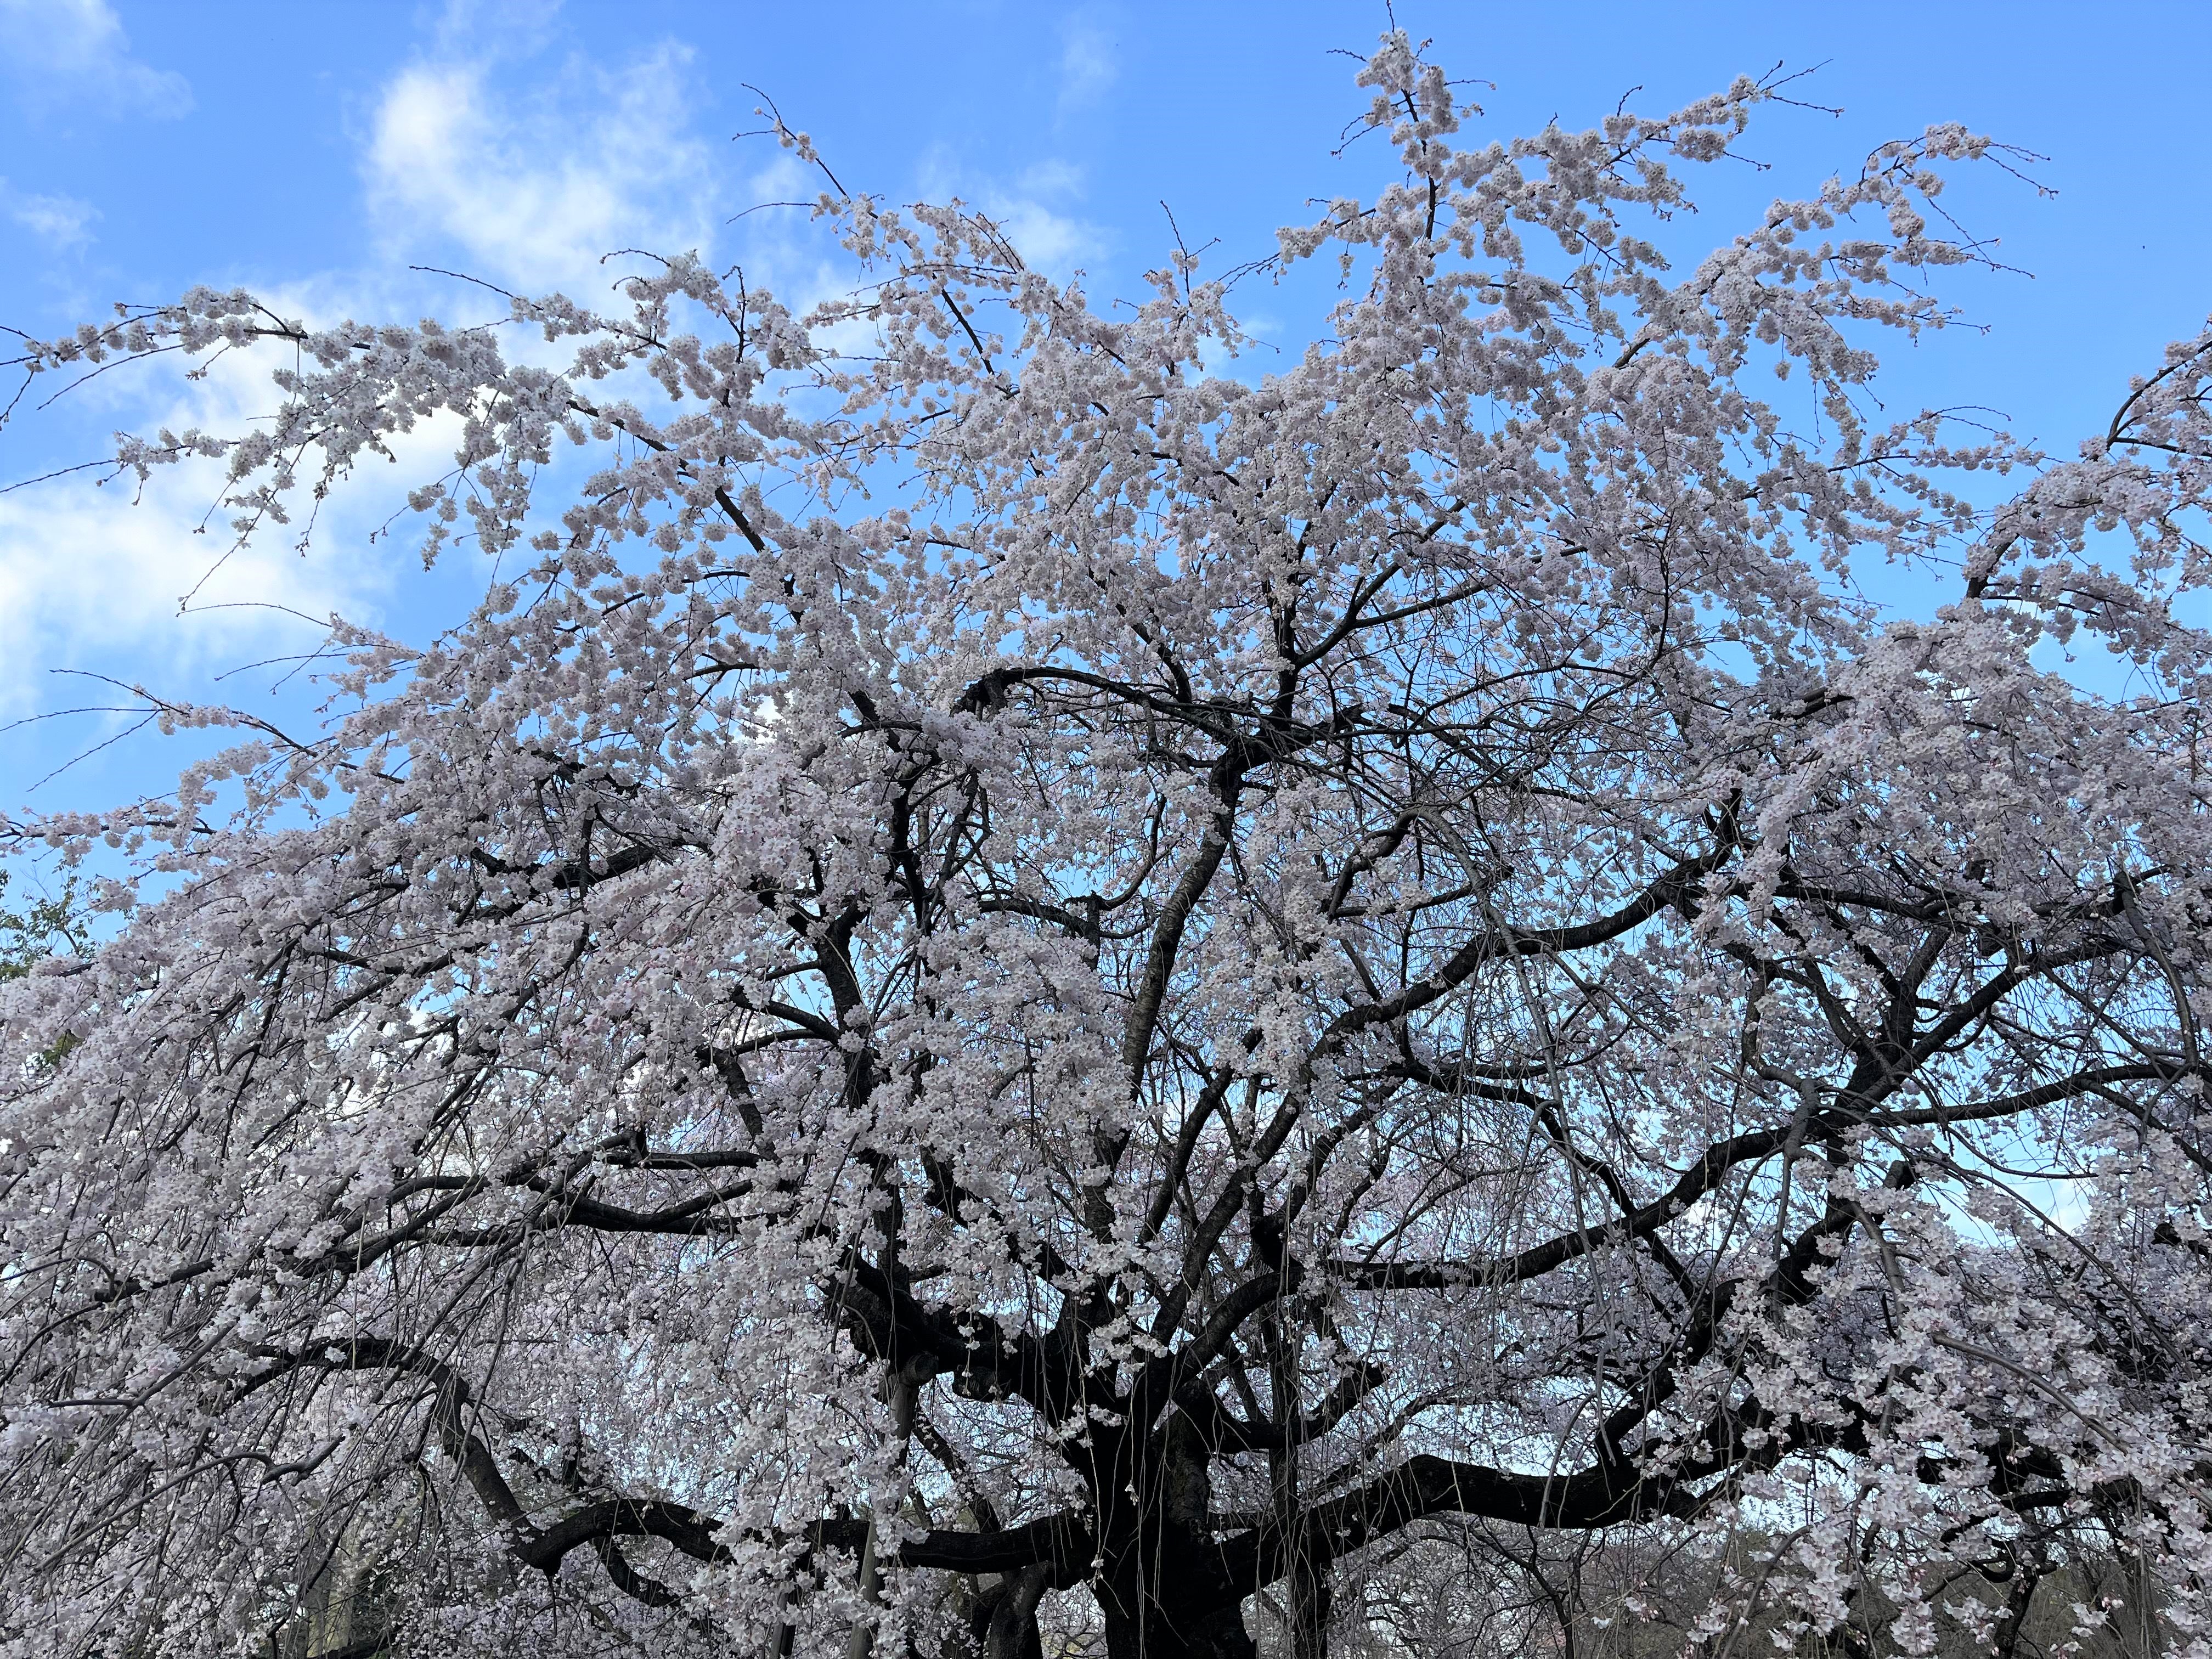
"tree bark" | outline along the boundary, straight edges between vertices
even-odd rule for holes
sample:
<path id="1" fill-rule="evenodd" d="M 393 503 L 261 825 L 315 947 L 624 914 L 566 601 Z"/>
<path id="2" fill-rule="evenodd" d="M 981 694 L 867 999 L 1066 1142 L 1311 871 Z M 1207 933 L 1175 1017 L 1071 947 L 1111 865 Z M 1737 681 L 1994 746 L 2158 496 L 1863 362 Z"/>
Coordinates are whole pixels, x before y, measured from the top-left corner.
<path id="1" fill-rule="evenodd" d="M 983 1644 L 983 1659 L 1042 1659 L 1041 1637 L 1036 1616 L 1037 1607 L 1048 1582 L 1048 1571 L 1039 1564 L 1008 1578 L 998 1600 L 993 1605 Z"/>
<path id="2" fill-rule="evenodd" d="M 1139 1462 L 1128 1486 L 1146 1497 L 1133 1505 L 1121 1492 L 1118 1525 L 1106 1528 L 1105 1573 L 1097 1593 L 1104 1616 L 1109 1659 L 1256 1659 L 1256 1649 L 1243 1625 L 1241 1609 L 1246 1587 L 1233 1580 L 1209 1531 L 1211 1451 L 1188 1416 L 1177 1411 L 1155 1436 L 1137 1439 L 1131 1447 Z"/>

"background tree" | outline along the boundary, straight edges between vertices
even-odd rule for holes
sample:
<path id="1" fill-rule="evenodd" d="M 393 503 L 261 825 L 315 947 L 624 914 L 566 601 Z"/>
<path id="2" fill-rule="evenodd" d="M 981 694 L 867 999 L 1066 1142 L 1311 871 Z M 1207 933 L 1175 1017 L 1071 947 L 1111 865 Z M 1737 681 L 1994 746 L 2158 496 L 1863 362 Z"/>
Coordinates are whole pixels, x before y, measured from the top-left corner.
<path id="1" fill-rule="evenodd" d="M 82 955 L 89 945 L 76 902 L 75 883 L 65 882 L 60 896 L 43 895 L 32 898 L 21 908 L 0 908 L 0 981 L 21 977 L 53 954 L 57 943 L 74 954 Z M 0 869 L 0 899 L 4 899 L 10 873 Z"/>
<path id="2" fill-rule="evenodd" d="M 1578 1629 L 1577 1562 L 1704 1547 L 1715 1599 L 1680 1638 L 1929 1650 L 1948 1626 L 2004 1643 L 2002 1585 L 2099 1548 L 2118 1561 L 2143 1641 L 2203 1646 L 2206 813 L 2198 764 L 2209 336 L 2175 347 L 2073 459 L 1876 411 L 1870 340 L 1942 325 L 1927 275 L 1978 256 L 1929 227 L 1945 167 L 1993 155 L 1963 129 L 1933 128 L 1675 273 L 1649 228 L 1686 204 L 1677 167 L 1723 156 L 1767 90 L 1747 82 L 1681 112 L 1462 149 L 1450 87 L 1396 34 L 1360 76 L 1402 177 L 1282 234 L 1279 261 L 1341 260 L 1330 337 L 1252 382 L 1211 371 L 1241 343 L 1225 289 L 1179 248 L 1141 307 L 1101 311 L 968 210 L 824 193 L 854 285 L 805 315 L 680 256 L 643 266 L 613 312 L 516 298 L 515 330 L 307 325 L 210 290 L 27 349 L 27 368 L 275 347 L 282 408 L 250 433 L 123 440 L 121 472 L 212 459 L 249 536 L 430 422 L 457 437 L 453 467 L 413 494 L 428 558 L 463 535 L 499 562 L 483 608 L 422 647 L 341 625 L 326 725 L 301 735 L 234 710 L 165 707 L 240 739 L 158 801 L 10 825 L 21 846 L 123 848 L 151 880 L 100 889 L 116 936 L 9 987 L 0 1092 L 0 1619 L 16 1652 L 1041 1653 L 1046 1639 L 1127 1657 L 1389 1650 L 1364 1586 L 1414 1545 L 1487 1539 L 1497 1618 Z M 1847 579 L 1872 557 L 1942 587 L 1925 617 L 1884 623 Z"/>

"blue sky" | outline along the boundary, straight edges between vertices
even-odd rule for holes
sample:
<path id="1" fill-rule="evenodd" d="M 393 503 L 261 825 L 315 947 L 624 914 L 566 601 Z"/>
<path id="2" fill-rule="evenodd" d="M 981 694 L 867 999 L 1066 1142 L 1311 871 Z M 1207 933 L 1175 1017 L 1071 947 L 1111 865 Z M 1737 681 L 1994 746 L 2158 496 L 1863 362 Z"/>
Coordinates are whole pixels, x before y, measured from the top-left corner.
<path id="1" fill-rule="evenodd" d="M 1388 18 L 1379 4 L 702 3 L 251 3 L 245 0 L 0 0 L 0 322 L 40 335 L 201 282 L 261 289 L 298 315 L 481 318 L 484 301 L 409 265 L 455 266 L 509 286 L 602 292 L 606 249 L 698 247 L 803 299 L 832 278 L 795 214 L 741 210 L 812 187 L 752 129 L 761 87 L 851 186 L 898 198 L 956 192 L 1004 218 L 1035 263 L 1088 270 L 1094 295 L 1133 295 L 1170 241 L 1162 201 L 1217 270 L 1261 252 L 1311 198 L 1373 187 L 1370 161 L 1329 154 L 1360 100 L 1350 76 Z M 1679 229 L 1686 253 L 1727 238 L 1776 194 L 1802 194 L 1882 140 L 1955 118 L 2050 158 L 2033 169 L 2050 196 L 1994 173 L 1966 179 L 1947 201 L 2022 275 L 1970 274 L 1951 289 L 1987 333 L 1954 332 L 1908 353 L 1886 383 L 1892 404 L 1985 404 L 2062 450 L 2103 423 L 2133 373 L 2212 310 L 2212 149 L 2194 69 L 2212 52 L 2212 5 L 1447 5 L 1403 0 L 1396 14 L 1486 108 L 1478 132 L 1590 123 L 1622 100 L 1653 112 L 1778 65 L 1814 70 L 1802 95 L 1844 112 L 1774 108 L 1743 147 L 1762 167 L 1725 165 L 1698 179 L 1699 216 Z M 351 614 L 416 634 L 457 613 L 485 574 L 461 555 L 429 576 L 368 533 L 389 507 L 370 492 L 336 511 L 306 556 L 275 545 L 231 560 L 180 617 L 176 602 L 221 550 L 194 534 L 213 481 L 166 480 L 136 506 L 78 477 L 0 495 L 0 722 L 101 698 L 58 669 L 108 673 L 182 697 L 297 707 L 301 681 L 246 665 L 312 646 L 313 632 L 266 605 Z M 253 378 L 228 370 L 199 384 L 126 370 L 0 430 L 0 484 L 97 455 L 112 428 L 252 415 Z M 96 804 L 159 785 L 181 756 L 148 735 L 117 744 L 45 784 L 54 767 L 117 729 L 106 716 L 20 724 L 0 736 L 0 811 Z M 1261 287 L 1239 293 L 1257 333 L 1295 352 L 1311 296 Z"/>

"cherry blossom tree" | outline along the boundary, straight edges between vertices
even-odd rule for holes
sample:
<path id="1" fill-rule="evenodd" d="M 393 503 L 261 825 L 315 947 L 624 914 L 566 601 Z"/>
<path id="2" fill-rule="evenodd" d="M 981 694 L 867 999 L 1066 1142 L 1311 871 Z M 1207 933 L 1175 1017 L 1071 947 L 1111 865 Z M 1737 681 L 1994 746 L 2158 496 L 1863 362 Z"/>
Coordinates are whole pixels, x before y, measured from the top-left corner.
<path id="1" fill-rule="evenodd" d="M 501 327 L 311 325 L 208 289 L 25 349 L 27 371 L 250 349 L 270 358 L 281 409 L 250 432 L 123 439 L 116 469 L 216 468 L 242 536 L 270 533 L 426 428 L 458 448 L 410 498 L 427 560 L 465 540 L 497 562 L 482 607 L 427 645 L 342 623 L 319 727 L 163 702 L 167 724 L 231 732 L 160 799 L 6 822 L 12 847 L 88 864 L 103 940 L 0 988 L 0 1642 L 9 1655 L 533 1653 L 1232 1656 L 1380 1651 L 1349 1587 L 1391 1552 L 1518 1538 L 1533 1583 L 1578 1547 L 1716 1547 L 1713 1601 L 1686 1635 L 1923 1654 L 1957 1632 L 2008 1652 L 2027 1613 L 2089 1639 L 2112 1607 L 2034 1601 L 2099 1551 L 2146 1642 L 2205 1652 L 2212 1137 L 2201 1027 L 2212 853 L 2200 758 L 2212 334 L 2170 348 L 2072 456 L 1880 407 L 1873 345 L 1943 325 L 1933 276 L 1982 256 L 1936 210 L 1946 172 L 2002 157 L 1960 127 L 1898 143 L 1686 267 L 1662 258 L 1692 168 L 1724 155 L 1771 89 L 1747 82 L 1672 115 L 1475 141 L 1442 72 L 1393 34 L 1362 72 L 1380 187 L 1284 232 L 1270 268 L 1341 271 L 1328 338 L 1249 374 L 1226 283 L 1181 250 L 1121 309 L 1033 269 L 974 211 L 824 191 L 851 285 L 802 313 L 686 256 L 640 264 L 611 311 L 520 297 Z M 1848 568 L 1887 562 L 1931 595 L 1910 619 L 1858 599 Z"/>

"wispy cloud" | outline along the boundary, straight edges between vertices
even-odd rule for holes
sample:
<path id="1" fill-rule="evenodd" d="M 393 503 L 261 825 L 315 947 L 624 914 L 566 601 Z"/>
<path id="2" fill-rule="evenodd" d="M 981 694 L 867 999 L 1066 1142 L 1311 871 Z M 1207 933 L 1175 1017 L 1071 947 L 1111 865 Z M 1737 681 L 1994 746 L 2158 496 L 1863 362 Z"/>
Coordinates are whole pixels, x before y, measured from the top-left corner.
<path id="1" fill-rule="evenodd" d="M 64 702 L 50 671 L 91 669 L 185 696 L 192 681 L 246 659 L 313 646 L 315 623 L 337 614 L 374 624 L 402 562 L 362 552 L 369 532 L 395 507 L 403 486 L 378 476 L 324 502 L 311 545 L 301 546 L 301 525 L 234 547 L 228 511 L 220 507 L 221 470 L 189 465 L 157 469 L 142 488 L 126 476 L 95 489 L 83 473 L 0 493 L 0 723 Z M 199 380 L 167 382 L 167 395 L 154 394 L 131 371 L 89 381 L 65 395 L 85 424 L 238 433 L 268 414 L 270 355 L 246 349 L 222 356 Z M 401 474 L 419 475 L 453 443 L 455 422 L 447 416 L 400 436 Z M 277 290 L 264 296 L 280 313 L 315 319 L 356 308 L 334 294 Z"/>
<path id="2" fill-rule="evenodd" d="M 393 245 L 413 252 L 435 240 L 457 247 L 481 275 L 539 288 L 586 279 L 606 252 L 629 246 L 672 252 L 703 246 L 714 225 L 705 205 L 708 155 L 690 125 L 686 109 L 687 50 L 665 46 L 626 68 L 615 71 L 575 67 L 526 94 L 509 94 L 472 61 L 434 61 L 408 68 L 388 84 L 378 106 L 364 167 L 369 206 Z"/>
<path id="3" fill-rule="evenodd" d="M 935 200 L 958 197 L 991 218 L 1027 264 L 1060 276 L 1109 250 L 1105 231 L 1077 212 L 1086 183 L 1080 169 L 1062 161 L 1042 160 L 1008 179 L 979 175 L 958 167 L 949 153 L 940 149 L 925 157 L 919 182 L 923 195 Z"/>
<path id="4" fill-rule="evenodd" d="M 433 31 L 438 53 L 447 57 L 492 57 L 503 55 L 510 42 L 543 40 L 554 25 L 562 8 L 562 0 L 447 0 Z"/>
<path id="5" fill-rule="evenodd" d="M 922 195 L 932 199 L 961 198 L 995 222 L 1024 263 L 1061 276 L 1111 251 L 1112 238 L 1080 211 L 1088 182 L 1081 167 L 1054 156 L 1038 157 L 1012 173 L 977 167 L 941 146 L 922 156 L 917 182 Z M 1115 27 L 1117 13 L 1111 5 L 1089 5 L 1069 15 L 1060 24 L 1054 111 L 1056 123 L 1097 102 L 1119 78 L 1120 56 Z"/>
<path id="6" fill-rule="evenodd" d="M 0 0 L 0 74 L 8 76 L 21 105 L 43 113 L 52 109 L 93 110 L 107 116 L 136 115 L 162 118 L 182 116 L 193 106 L 191 88 L 180 74 L 155 68 L 131 55 L 123 25 L 106 0 Z"/>
<path id="7" fill-rule="evenodd" d="M 54 250 L 66 251 L 85 245 L 92 240 L 88 226 L 100 216 L 89 204 L 68 196 L 36 194 L 15 191 L 5 178 L 0 178 L 0 213 Z"/>
<path id="8" fill-rule="evenodd" d="M 538 0 L 480 0 L 475 12 L 453 11 L 426 41 L 425 57 L 387 82 L 372 107 L 360 163 L 367 205 L 391 252 L 525 288 L 605 286 L 599 257 L 627 245 L 672 251 L 706 246 L 722 204 L 708 176 L 718 152 L 696 132 L 686 104 L 687 53 L 667 47 L 621 67 L 515 65 L 483 42 L 485 11 Z M 66 701 L 48 670 L 89 668 L 186 694 L 219 668 L 313 646 L 313 621 L 337 613 L 374 626 L 388 606 L 422 606 L 424 580 L 452 586 L 442 599 L 469 603 L 470 561 L 425 580 L 399 543 L 390 555 L 368 535 L 403 505 L 380 478 L 345 485 L 322 505 L 305 557 L 289 535 L 269 533 L 228 553 L 227 512 L 208 513 L 220 484 L 204 468 L 159 471 L 142 491 L 124 478 L 97 490 L 81 475 L 0 495 L 0 722 Z M 149 398 L 143 379 L 127 374 L 92 381 L 69 403 L 83 424 L 241 432 L 267 414 L 269 362 L 246 351 L 224 357 L 206 378 Z M 436 307 L 420 280 L 382 264 L 263 295 L 275 310 L 314 321 Z M 59 249 L 86 241 L 99 216 L 88 203 L 14 190 L 0 180 L 0 223 Z M 72 33 L 40 43 L 49 60 L 115 64 L 128 45 L 97 1 L 60 8 Z M 432 422 L 404 437 L 398 477 L 434 472 L 456 438 L 449 422 Z M 0 0 L 9 44 L 46 15 L 45 5 Z"/>
<path id="9" fill-rule="evenodd" d="M 0 500 L 0 717 L 15 717 L 58 702 L 47 672 L 93 665 L 153 675 L 155 685 L 216 659 L 233 659 L 240 647 L 300 635 L 296 623 L 285 628 L 281 605 L 325 616 L 333 609 L 320 583 L 303 578 L 302 562 L 252 550 L 234 558 L 194 599 L 202 614 L 180 617 L 178 595 L 211 563 L 206 543 L 192 541 L 179 514 L 156 501 L 132 508 L 125 495 L 74 491 Z"/>
<path id="10" fill-rule="evenodd" d="M 1119 64 L 1113 35 L 1102 21 L 1080 15 L 1071 17 L 1063 27 L 1059 106 L 1062 112 L 1091 103 L 1109 88 L 1118 76 Z"/>

